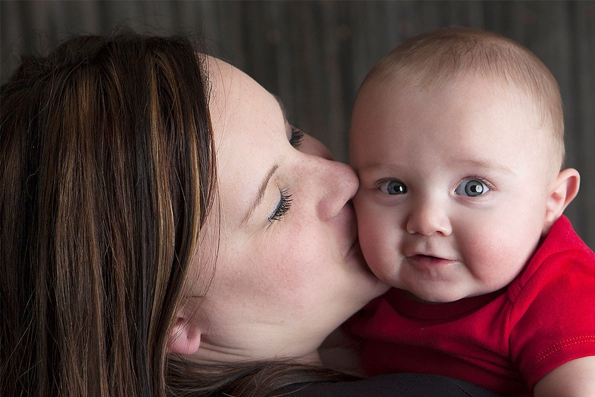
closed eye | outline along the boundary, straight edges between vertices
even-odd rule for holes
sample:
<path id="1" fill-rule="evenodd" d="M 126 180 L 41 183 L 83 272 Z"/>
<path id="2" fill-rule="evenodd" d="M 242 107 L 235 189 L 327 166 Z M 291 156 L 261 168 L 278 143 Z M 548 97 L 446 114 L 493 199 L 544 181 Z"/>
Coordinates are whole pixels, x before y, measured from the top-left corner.
<path id="1" fill-rule="evenodd" d="M 275 209 L 268 219 L 270 222 L 277 221 L 281 220 L 284 215 L 288 212 L 291 207 L 292 199 L 289 193 L 289 189 L 280 189 L 280 198 L 278 203 Z"/>
<path id="2" fill-rule="evenodd" d="M 297 149 L 299 148 L 303 140 L 305 133 L 300 129 L 292 125 L 291 126 L 291 137 L 289 141 L 292 146 Z"/>

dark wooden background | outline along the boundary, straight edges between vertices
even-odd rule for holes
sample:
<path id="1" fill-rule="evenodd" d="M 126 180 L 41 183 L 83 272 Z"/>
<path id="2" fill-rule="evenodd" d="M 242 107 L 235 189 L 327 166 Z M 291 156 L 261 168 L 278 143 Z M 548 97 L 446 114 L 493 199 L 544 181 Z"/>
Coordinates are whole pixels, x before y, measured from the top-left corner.
<path id="1" fill-rule="evenodd" d="M 291 122 L 326 143 L 338 160 L 347 161 L 347 132 L 350 110 L 356 91 L 366 72 L 382 55 L 406 38 L 439 27 L 453 25 L 471 26 L 497 32 L 524 44 L 545 62 L 559 81 L 565 106 L 567 165 L 578 169 L 582 176 L 581 192 L 566 212 L 585 241 L 595 249 L 595 81 L 595 1 L 38 1 L 19 1 L 1 0 L 1 77 L 3 82 L 13 69 L 20 52 L 36 53 L 75 33 L 103 33 L 125 25 L 141 32 L 200 34 L 205 36 L 213 53 L 242 69 L 285 102 Z"/>

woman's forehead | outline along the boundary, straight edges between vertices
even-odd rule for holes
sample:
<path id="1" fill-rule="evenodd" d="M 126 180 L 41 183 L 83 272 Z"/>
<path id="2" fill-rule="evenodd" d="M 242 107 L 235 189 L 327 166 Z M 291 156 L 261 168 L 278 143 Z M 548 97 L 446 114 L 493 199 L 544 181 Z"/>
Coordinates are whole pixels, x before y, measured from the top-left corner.
<path id="1" fill-rule="evenodd" d="M 236 117 L 240 117 L 244 116 L 251 111 L 263 107 L 258 111 L 263 111 L 265 107 L 276 104 L 276 101 L 271 93 L 270 93 L 248 75 L 231 65 L 217 58 L 207 57 L 207 63 L 208 73 L 211 87 L 210 92 L 210 110 L 212 122 L 224 121 Z"/>
<path id="2" fill-rule="evenodd" d="M 209 76 L 210 88 L 209 108 L 211 121 L 214 127 L 225 123 L 226 119 L 235 112 L 239 102 L 239 97 L 241 90 L 239 86 L 241 83 L 242 77 L 239 70 L 234 68 L 229 64 L 216 58 L 211 57 L 207 57 L 207 71 Z"/>
<path id="3" fill-rule="evenodd" d="M 234 216 L 236 212 L 244 212 L 248 205 L 246 200 L 253 201 L 258 194 L 259 187 L 270 170 L 289 147 L 286 134 L 286 120 L 278 100 L 249 76 L 227 63 L 209 56 L 207 65 L 211 87 L 210 110 L 217 156 L 218 182 L 222 192 L 220 199 L 223 211 L 227 211 L 226 216 Z M 242 194 L 225 194 L 225 192 L 237 192 L 237 186 L 242 186 Z"/>

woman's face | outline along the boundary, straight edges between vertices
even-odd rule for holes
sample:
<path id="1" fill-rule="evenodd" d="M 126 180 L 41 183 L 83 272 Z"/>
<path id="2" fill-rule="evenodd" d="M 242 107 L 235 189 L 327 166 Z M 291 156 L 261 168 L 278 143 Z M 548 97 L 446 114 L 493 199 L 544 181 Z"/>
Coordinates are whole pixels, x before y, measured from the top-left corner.
<path id="1" fill-rule="evenodd" d="M 359 187 L 355 172 L 346 165 L 328 160 L 331 156 L 321 143 L 305 134 L 298 148 L 291 146 L 298 138 L 285 118 L 281 105 L 277 99 L 243 72 L 217 59 L 209 58 L 208 66 L 212 87 L 210 107 L 215 138 L 218 178 L 218 194 L 202 232 L 199 250 L 201 256 L 193 265 L 198 273 L 215 262 L 214 276 L 194 320 L 201 334 L 200 346 L 194 357 L 203 362 L 224 362 L 285 357 L 299 358 L 305 361 L 316 359 L 316 349 L 327 335 L 371 299 L 385 291 L 386 287 L 371 274 L 364 262 L 359 248 L 354 210 L 350 201 Z"/>

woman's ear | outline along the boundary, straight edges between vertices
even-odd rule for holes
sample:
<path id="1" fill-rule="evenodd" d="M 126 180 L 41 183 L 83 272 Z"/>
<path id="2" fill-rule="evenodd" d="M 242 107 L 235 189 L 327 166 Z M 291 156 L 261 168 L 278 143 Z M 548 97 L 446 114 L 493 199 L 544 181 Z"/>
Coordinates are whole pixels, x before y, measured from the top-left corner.
<path id="1" fill-rule="evenodd" d="M 185 355 L 193 354 L 198 350 L 201 338 L 201 331 L 192 320 L 185 317 L 177 317 L 176 321 L 170 332 L 167 345 L 167 352 Z"/>
<path id="2" fill-rule="evenodd" d="M 546 213 L 543 232 L 544 234 L 548 232 L 553 223 L 560 217 L 567 206 L 576 196 L 579 190 L 580 182 L 580 175 L 576 169 L 568 168 L 559 173 L 551 187 L 546 206 Z"/>

